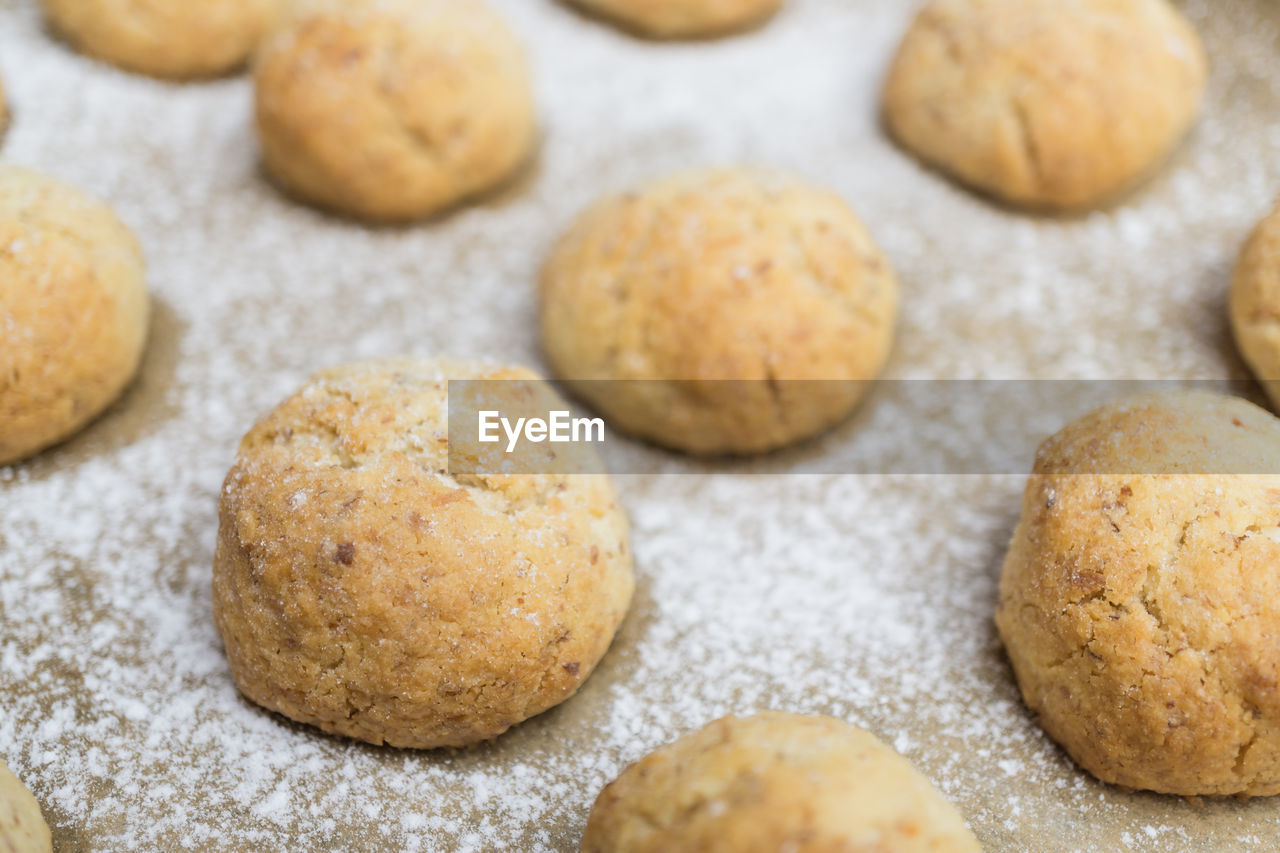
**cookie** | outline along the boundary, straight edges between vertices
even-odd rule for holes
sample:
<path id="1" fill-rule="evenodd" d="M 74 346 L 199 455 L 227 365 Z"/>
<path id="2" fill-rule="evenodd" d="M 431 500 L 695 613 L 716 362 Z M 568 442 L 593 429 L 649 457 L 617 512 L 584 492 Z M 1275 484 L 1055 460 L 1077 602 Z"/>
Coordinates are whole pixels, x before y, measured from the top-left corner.
<path id="1" fill-rule="evenodd" d="M 1277 208 L 1259 224 L 1241 251 L 1231 284 L 1229 300 L 1229 314 L 1236 343 L 1242 355 L 1269 395 L 1274 406 L 1280 407 L 1280 207 Z"/>
<path id="2" fill-rule="evenodd" d="M 0 164 L 0 328 L 7 330 L 0 338 L 0 465 L 27 457 L 76 433 L 115 400 L 137 371 L 147 335 L 149 308 L 142 253 L 133 235 L 107 207 L 76 190 L 34 172 L 14 166 Z"/>
<path id="3" fill-rule="evenodd" d="M 541 274 L 541 326 L 544 349 L 553 369 L 577 395 L 603 412 L 616 428 L 662 445 L 697 454 L 747 454 L 771 450 L 820 433 L 847 416 L 885 363 L 893 339 L 898 285 L 887 261 L 857 217 L 838 196 L 783 175 L 737 170 L 713 170 L 678 174 L 638 191 L 604 199 L 586 211 L 555 247 Z"/>
<path id="4" fill-rule="evenodd" d="M 535 139 L 535 112 L 524 53 L 504 23 L 481 0 L 303 0 L 265 45 L 255 68 L 256 123 L 265 168 L 280 186 L 303 201 L 346 215 L 375 222 L 411 220 L 432 215 L 503 183 L 530 158 Z"/>
<path id="5" fill-rule="evenodd" d="M 591 810 L 581 847 L 583 853 L 822 853 L 829 851 L 876 851 L 956 853 L 981 849 L 957 812 L 918 770 L 868 732 L 829 717 L 769 712 L 746 718 L 726 717 L 655 751 L 632 765 L 600 793 Z"/>
<path id="6" fill-rule="evenodd" d="M 663 39 L 686 39 L 716 36 L 746 29 L 762 22 L 774 14 L 780 7 L 783 0 L 569 0 L 588 12 L 612 20 L 622 27 L 644 36 Z"/>
<path id="7" fill-rule="evenodd" d="M 1280 420 L 1242 399 L 1203 393 L 1179 392 L 1139 396 L 1105 407 L 1069 425 L 1041 446 L 1024 494 L 1021 517 L 1003 566 L 996 620 L 1023 697 L 1045 730 L 1085 769 L 1102 780 L 1122 786 L 1180 795 L 1272 795 L 1280 792 L 1280 662 L 1274 638 L 1280 633 Z"/>
<path id="8" fill-rule="evenodd" d="M 243 66 L 289 0 L 42 0 L 45 14 L 52 28 L 81 52 L 127 70 L 163 78 L 185 79 L 221 75 Z"/>
<path id="9" fill-rule="evenodd" d="M 4 763 L 0 761 L 0 849 L 8 853 L 49 853 L 52 849 L 51 833 L 41 813 L 40 807 L 34 797 Z"/>
<path id="10" fill-rule="evenodd" d="M 463 362 L 393 359 L 353 364 L 321 372 L 247 433 L 223 488 L 213 577 L 214 614 L 236 683 L 246 698 L 297 721 L 370 743 L 419 748 L 462 746 L 486 740 L 570 697 L 596 667 L 627 610 L 633 585 L 626 519 L 608 476 L 571 474 L 479 475 L 450 473 L 446 391 L 448 379 L 532 380 L 529 370 L 485 367 Z"/>
<path id="11" fill-rule="evenodd" d="M 1205 89 L 1208 63 L 1197 33 L 1169 0 L 933 0 L 916 16 L 893 61 L 883 93 L 883 114 L 890 133 L 912 154 L 963 183 L 1015 206 L 1064 211 L 1095 208 L 1112 200 L 1154 171 L 1193 124 Z"/>

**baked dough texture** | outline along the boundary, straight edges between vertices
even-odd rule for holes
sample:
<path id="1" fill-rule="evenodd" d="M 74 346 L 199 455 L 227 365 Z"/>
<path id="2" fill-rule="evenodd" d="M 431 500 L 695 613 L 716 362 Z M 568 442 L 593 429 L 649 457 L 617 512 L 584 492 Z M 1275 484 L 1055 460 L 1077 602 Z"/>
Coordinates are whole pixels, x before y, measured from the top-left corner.
<path id="1" fill-rule="evenodd" d="M 1204 393 L 1180 392 L 1138 396 L 1103 408 L 1071 424 L 1042 444 L 1024 494 L 1021 518 L 1004 563 L 996 620 L 1025 701 L 1048 733 L 1085 769 L 1104 781 L 1127 787 L 1181 795 L 1271 795 L 1280 791 L 1280 656 L 1275 651 L 1280 619 L 1280 420 L 1242 399 Z"/>
<path id="2" fill-rule="evenodd" d="M 503 21 L 480 0 L 302 0 L 263 47 L 255 71 L 257 126 L 265 168 L 284 189 L 303 200 L 340 213 L 372 221 L 401 221 L 432 215 L 493 187 L 512 176 L 531 155 L 536 131 L 535 110 L 523 51 Z"/>
<path id="3" fill-rule="evenodd" d="M 882 98 L 887 129 L 915 156 L 974 188 L 1017 206 L 1063 211 L 1103 206 L 1153 171 L 1193 124 L 1204 92 L 1208 64 L 1199 36 L 1169 0 L 933 0 L 920 12 L 905 37 L 892 64 Z"/>
<path id="4" fill-rule="evenodd" d="M 222 494 L 213 580 L 214 614 L 236 683 L 247 698 L 297 721 L 371 743 L 420 748 L 463 746 L 490 738 L 572 696 L 602 658 L 627 610 L 633 587 L 626 518 L 605 475 L 450 475 L 448 462 L 447 379 L 532 380 L 528 370 L 484 367 L 463 362 L 394 359 L 353 364 L 321 372 L 254 427 L 243 440 Z"/>
<path id="5" fill-rule="evenodd" d="M 4 763 L 0 761 L 0 852 L 5 853 L 49 853 L 52 849 L 51 834 L 35 798 Z"/>
<path id="6" fill-rule="evenodd" d="M 1242 249 L 1234 274 L 1229 297 L 1229 313 L 1234 334 L 1239 350 L 1271 399 L 1273 407 L 1280 407 L 1280 205 L 1260 223 Z"/>
<path id="7" fill-rule="evenodd" d="M 638 34 L 654 38 L 675 39 L 710 37 L 742 30 L 758 24 L 770 17 L 780 8 L 783 0 L 569 0 L 574 4 L 594 14 L 611 19 L 623 27 Z"/>
<path id="8" fill-rule="evenodd" d="M 600 793 L 591 811 L 580 849 L 585 853 L 871 853 L 875 851 L 953 853 L 981 850 L 960 816 L 923 775 L 871 734 L 834 718 L 769 712 L 750 717 L 725 717 L 652 753 L 630 766 Z"/>
<path id="9" fill-rule="evenodd" d="M 230 72 L 244 65 L 289 0 L 42 0 L 50 26 L 80 51 L 124 69 L 158 77 L 180 79 L 206 77 Z"/>
<path id="10" fill-rule="evenodd" d="M 136 372 L 145 343 L 149 311 L 142 254 L 134 237 L 110 209 L 72 188 L 15 165 L 0 165 L 0 331 L 0 465 L 16 461 L 69 437 L 103 411 L 117 397 Z"/>
<path id="11" fill-rule="evenodd" d="M 736 170 L 713 170 L 677 174 L 639 191 L 605 199 L 587 210 L 556 245 L 541 275 L 541 324 L 544 348 L 555 373 L 622 430 L 663 445 L 697 454 L 747 454 L 771 450 L 819 433 L 848 415 L 883 367 L 891 347 L 897 307 L 897 283 L 889 264 L 859 219 L 839 197 L 780 174 Z"/>

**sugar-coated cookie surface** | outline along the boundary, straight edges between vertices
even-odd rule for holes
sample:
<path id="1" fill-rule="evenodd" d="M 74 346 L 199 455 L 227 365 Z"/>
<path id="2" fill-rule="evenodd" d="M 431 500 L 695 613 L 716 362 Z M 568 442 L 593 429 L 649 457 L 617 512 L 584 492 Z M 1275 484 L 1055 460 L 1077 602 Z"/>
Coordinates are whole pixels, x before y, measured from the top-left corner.
<path id="1" fill-rule="evenodd" d="M 1105 407 L 1071 424 L 1042 445 L 1024 495 L 1021 518 L 1005 560 L 996 620 L 1024 698 L 1046 731 L 1085 769 L 1104 781 L 1128 787 L 1182 795 L 1268 795 L 1280 793 L 1280 667 L 1275 640 L 1280 625 L 1280 420 L 1244 400 L 1210 394 L 1183 392 L 1139 396 Z"/>
<path id="2" fill-rule="evenodd" d="M 223 490 L 213 579 L 214 613 L 236 683 L 248 698 L 290 718 L 371 743 L 423 748 L 466 745 L 493 737 L 571 696 L 596 667 L 627 610 L 633 586 L 626 518 L 608 477 L 601 475 L 452 476 L 448 460 L 448 379 L 531 379 L 530 371 L 454 362 L 393 359 L 353 364 L 321 372 L 254 427 L 244 439 Z"/>
<path id="3" fill-rule="evenodd" d="M 265 168 L 285 190 L 305 201 L 350 216 L 375 221 L 396 221 L 428 216 L 493 187 L 511 176 L 530 156 L 535 141 L 536 117 L 524 52 L 507 26 L 482 0 L 300 0 L 262 50 L 255 69 L 256 121 Z"/>
<path id="4" fill-rule="evenodd" d="M 1158 166 L 1191 125 L 1202 101 L 1208 66 L 1199 36 L 1169 0 L 931 0 L 918 15 L 900 45 L 883 92 L 883 112 L 888 129 L 909 152 L 964 183 L 1007 202 L 1035 208 L 1068 210 L 1094 207 L 1110 201 Z"/>
<path id="5" fill-rule="evenodd" d="M 137 370 L 146 339 L 149 311 L 142 254 L 134 237 L 108 207 L 61 183 L 20 167 L 0 164 L 0 330 L 0 463 L 14 462 L 69 437 L 104 410 L 117 397 Z"/>
<path id="6" fill-rule="evenodd" d="M 630 766 L 601 792 L 591 810 L 580 850 L 586 853 L 825 853 L 832 851 L 894 851 L 898 853 L 976 853 L 980 848 L 959 814 L 920 772 L 870 733 L 830 717 L 768 712 L 749 717 L 726 717 L 657 750 Z"/>
<path id="7" fill-rule="evenodd" d="M 243 66 L 289 0 L 41 0 L 50 25 L 78 50 L 124 69 L 164 78 L 191 78 L 218 75 Z"/>
<path id="8" fill-rule="evenodd" d="M 572 3 L 588 11 L 613 20 L 621 26 L 642 35 L 658 38 L 693 38 L 714 36 L 744 29 L 762 22 L 777 11 L 783 0 L 568 0 Z"/>
<path id="9" fill-rule="evenodd" d="M 1234 336 L 1240 352 L 1271 398 L 1273 406 L 1280 406 L 1280 206 L 1260 222 L 1242 249 L 1233 276 L 1229 299 L 1229 312 Z"/>
<path id="10" fill-rule="evenodd" d="M 774 449 L 821 432 L 845 417 L 866 391 L 865 382 L 881 371 L 892 343 L 897 306 L 897 283 L 889 264 L 853 210 L 836 195 L 781 174 L 727 169 L 675 174 L 638 191 L 604 199 L 582 214 L 554 248 L 541 274 L 541 326 L 545 351 L 557 375 L 620 429 L 661 444 L 693 453 L 754 453 Z"/>
<path id="11" fill-rule="evenodd" d="M 0 760 L 0 851 L 7 853 L 49 853 L 52 849 L 51 833 L 35 798 L 4 763 Z"/>

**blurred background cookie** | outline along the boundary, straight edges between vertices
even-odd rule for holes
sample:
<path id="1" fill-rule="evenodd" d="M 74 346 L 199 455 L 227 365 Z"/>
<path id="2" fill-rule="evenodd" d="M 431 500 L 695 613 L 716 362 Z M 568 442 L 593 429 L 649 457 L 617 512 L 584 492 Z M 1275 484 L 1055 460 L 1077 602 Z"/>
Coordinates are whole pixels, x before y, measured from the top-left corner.
<path id="1" fill-rule="evenodd" d="M 1244 400 L 1211 394 L 1182 392 L 1139 396 L 1107 406 L 1069 425 L 1042 445 L 1024 494 L 1022 515 L 1004 563 L 996 620 L 1025 701 L 1043 727 L 1081 766 L 1107 783 L 1180 795 L 1269 795 L 1280 793 L 1280 668 L 1275 641 L 1280 628 L 1280 420 Z"/>
<path id="2" fill-rule="evenodd" d="M 164 78 L 196 78 L 224 74 L 243 66 L 289 0 L 41 0 L 50 26 L 79 51 L 127 70 Z"/>
<path id="3" fill-rule="evenodd" d="M 300 0 L 277 33 L 265 45 L 254 71 L 257 127 L 265 169 L 281 187 L 302 200 L 342 214 L 373 221 L 407 220 L 435 214 L 510 178 L 531 156 L 536 134 L 535 110 L 523 51 L 503 21 L 480 0 Z"/>
<path id="4" fill-rule="evenodd" d="M 50 853 L 52 846 L 51 834 L 35 798 L 4 763 L 0 760 L 0 849 L 8 853 Z"/>
<path id="5" fill-rule="evenodd" d="M 448 380 L 491 380 L 500 403 L 504 389 L 537 377 L 523 369 L 486 367 L 465 362 L 392 359 L 351 364 L 321 372 L 247 433 L 223 489 L 213 577 L 214 615 L 238 687 L 250 700 L 298 721 L 371 743 L 420 748 L 467 745 L 490 738 L 570 697 L 594 670 L 627 611 L 633 587 L 626 518 L 608 476 L 548 474 L 493 476 L 450 472 Z"/>
<path id="6" fill-rule="evenodd" d="M 1229 299 L 1229 312 L 1235 340 L 1242 355 L 1269 395 L 1274 407 L 1280 407 L 1280 206 L 1260 222 L 1242 249 L 1233 276 Z"/>
<path id="7" fill-rule="evenodd" d="M 630 766 L 601 792 L 592 807 L 581 846 L 582 853 L 717 853 L 861 851 L 976 853 L 980 847 L 953 806 L 903 758 L 867 732 L 830 717 L 768 712 L 748 718 L 726 717 L 653 752 Z"/>
<path id="8" fill-rule="evenodd" d="M 566 0 L 591 13 L 613 21 L 624 28 L 644 36 L 673 39 L 711 37 L 745 29 L 763 22 L 780 8 L 783 0 Z"/>
<path id="9" fill-rule="evenodd" d="M 544 349 L 555 373 L 621 430 L 676 449 L 703 454 L 745 454 L 771 450 L 817 434 L 846 417 L 884 366 L 892 343 L 897 305 L 897 283 L 889 264 L 857 216 L 840 197 L 780 174 L 724 169 L 676 174 L 636 192 L 603 199 L 583 213 L 555 247 L 541 275 L 541 325 Z"/>
<path id="10" fill-rule="evenodd" d="M 1192 125 L 1204 93 L 1208 65 L 1199 37 L 1181 13 L 1166 0 L 933 0 L 918 14 L 897 51 L 883 93 L 883 114 L 889 131 L 912 155 L 968 185 L 1011 204 L 1054 210 L 1088 209 L 1108 202 L 1153 171 Z"/>
<path id="11" fill-rule="evenodd" d="M 147 336 L 149 309 L 142 253 L 133 235 L 108 207 L 65 185 L 34 172 L 11 165 L 0 165 L 0 330 L 0 463 L 19 460 L 72 435 L 112 403 L 136 372 Z"/>

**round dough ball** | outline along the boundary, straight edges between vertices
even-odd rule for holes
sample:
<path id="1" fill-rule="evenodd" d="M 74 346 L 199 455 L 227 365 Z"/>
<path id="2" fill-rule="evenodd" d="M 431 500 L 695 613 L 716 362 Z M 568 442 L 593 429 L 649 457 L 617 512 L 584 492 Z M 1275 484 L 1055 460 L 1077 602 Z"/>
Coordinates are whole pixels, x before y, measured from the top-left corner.
<path id="1" fill-rule="evenodd" d="M 769 712 L 746 718 L 725 717 L 646 756 L 628 768 L 602 791 L 591 810 L 581 848 L 585 853 L 824 853 L 828 851 L 876 851 L 956 853 L 981 849 L 952 805 L 909 763 L 870 734 L 834 718 Z"/>
<path id="2" fill-rule="evenodd" d="M 624 431 L 673 448 L 700 454 L 746 454 L 771 450 L 822 432 L 848 415 L 884 365 L 891 346 L 897 306 L 897 285 L 892 269 L 860 221 L 839 197 L 778 174 L 722 170 L 678 174 L 637 192 L 606 199 L 588 209 L 555 248 L 541 275 L 541 325 L 545 350 L 555 372 Z"/>
<path id="3" fill-rule="evenodd" d="M 933 0 L 919 13 L 899 48 L 884 89 L 884 114 L 888 128 L 904 147 L 928 164 L 987 194 L 1017 205 L 1053 210 L 1090 209 L 1108 202 L 1155 169 L 1192 125 L 1205 89 L 1208 62 L 1196 31 L 1167 0 Z"/>
<path id="4" fill-rule="evenodd" d="M 419 748 L 467 745 L 493 737 L 570 697 L 604 655 L 629 605 L 633 585 L 626 519 L 607 475 L 449 475 L 447 379 L 534 379 L 527 369 L 490 368 L 459 362 L 394 359 L 353 364 L 321 372 L 247 433 L 223 488 L 213 581 L 214 613 L 236 683 L 247 698 L 295 720 L 370 743 Z"/>
<path id="5" fill-rule="evenodd" d="M 644 36 L 673 39 L 709 37 L 747 29 L 762 22 L 774 14 L 781 6 L 783 0 L 569 0 L 587 11 L 610 19 L 622 26 Z"/>
<path id="6" fill-rule="evenodd" d="M 42 0 L 47 18 L 53 28 L 81 52 L 128 70 L 159 77 L 181 79 L 219 75 L 243 66 L 289 0 Z"/>
<path id="7" fill-rule="evenodd" d="M 1273 406 L 1280 407 L 1280 206 L 1261 222 L 1243 248 L 1232 281 L 1229 300 L 1229 311 L 1235 339 L 1242 355 L 1271 398 Z"/>
<path id="8" fill-rule="evenodd" d="M 149 312 L 142 254 L 132 234 L 108 208 L 70 187 L 16 166 L 0 165 L 0 329 L 6 330 L 0 337 L 0 465 L 16 461 L 69 437 L 102 412 L 117 397 L 136 372 L 145 344 Z"/>
<path id="9" fill-rule="evenodd" d="M 265 168 L 284 189 L 311 204 L 370 221 L 400 221 L 431 215 L 493 187 L 512 176 L 531 155 L 535 137 L 535 111 L 523 51 L 504 23 L 481 0 L 303 0 L 262 50 L 255 71 L 256 117 Z"/>
<path id="10" fill-rule="evenodd" d="M 34 797 L 4 763 L 0 760 L 0 848 L 9 853 L 49 853 L 52 849 L 51 832 L 41 813 L 40 807 Z"/>
<path id="11" fill-rule="evenodd" d="M 1275 641 L 1280 628 L 1280 420 L 1239 398 L 1184 392 L 1139 396 L 1098 410 L 1063 429 L 1041 446 L 1023 498 L 1022 515 L 1004 564 L 996 620 L 1024 698 L 1046 731 L 1084 768 L 1107 783 L 1180 795 L 1280 794 L 1280 664 Z"/>

